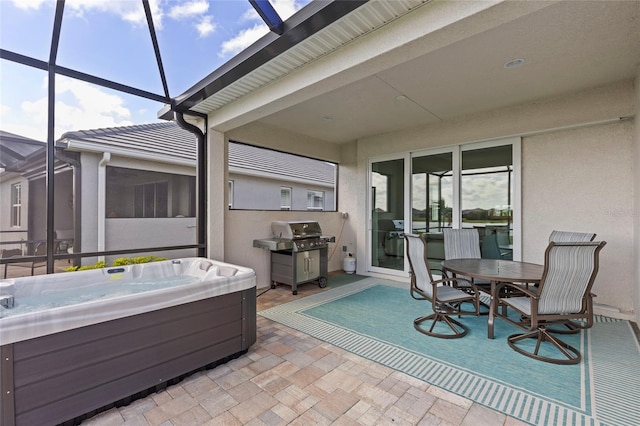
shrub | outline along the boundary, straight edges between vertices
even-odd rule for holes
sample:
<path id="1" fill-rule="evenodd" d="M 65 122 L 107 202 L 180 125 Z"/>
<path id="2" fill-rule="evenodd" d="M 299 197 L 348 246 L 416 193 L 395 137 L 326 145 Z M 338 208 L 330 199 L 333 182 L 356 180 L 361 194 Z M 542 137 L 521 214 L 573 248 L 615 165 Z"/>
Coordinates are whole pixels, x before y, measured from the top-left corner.
<path id="1" fill-rule="evenodd" d="M 113 261 L 111 266 L 122 266 L 126 265 L 147 263 L 151 262 L 167 260 L 169 258 L 163 258 L 154 256 L 143 256 L 131 258 L 117 258 Z M 74 266 L 70 266 L 64 269 L 65 272 L 81 271 L 86 270 L 99 269 L 109 267 L 105 261 L 98 261 L 95 265 Z"/>

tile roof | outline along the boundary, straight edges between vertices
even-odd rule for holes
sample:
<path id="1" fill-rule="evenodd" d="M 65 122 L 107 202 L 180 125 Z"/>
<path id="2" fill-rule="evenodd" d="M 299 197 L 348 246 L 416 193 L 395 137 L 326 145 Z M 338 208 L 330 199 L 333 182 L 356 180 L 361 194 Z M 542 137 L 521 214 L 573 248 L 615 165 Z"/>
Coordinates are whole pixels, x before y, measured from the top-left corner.
<path id="1" fill-rule="evenodd" d="M 75 131 L 65 133 L 61 139 L 69 142 L 80 141 L 102 147 L 112 147 L 131 151 L 132 155 L 136 151 L 176 158 L 195 162 L 197 153 L 195 135 L 183 129 L 173 122 L 160 122 L 156 123 L 129 126 Z M 325 162 L 299 156 L 239 143 L 229 142 L 229 167 L 233 172 L 249 174 L 259 174 L 273 178 L 287 180 L 296 179 L 310 181 L 326 185 L 335 185 L 335 165 Z"/>
<path id="2" fill-rule="evenodd" d="M 173 122 L 161 122 L 156 123 L 128 126 L 74 131 L 63 134 L 61 140 L 80 141 L 129 150 L 180 158 L 186 160 L 196 161 L 196 139 L 193 134 L 181 128 Z"/>
<path id="3" fill-rule="evenodd" d="M 0 168 L 10 170 L 26 160 L 35 153 L 46 149 L 46 145 L 44 142 L 38 141 L 4 131 L 0 130 Z"/>

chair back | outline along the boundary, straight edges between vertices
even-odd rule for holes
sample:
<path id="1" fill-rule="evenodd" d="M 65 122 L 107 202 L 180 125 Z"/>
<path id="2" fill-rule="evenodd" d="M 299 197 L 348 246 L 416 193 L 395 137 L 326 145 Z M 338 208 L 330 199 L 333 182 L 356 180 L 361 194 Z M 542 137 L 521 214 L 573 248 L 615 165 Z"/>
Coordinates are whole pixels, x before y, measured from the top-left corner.
<path id="1" fill-rule="evenodd" d="M 562 243 L 550 242 L 545 252 L 544 272 L 539 287 L 539 299 L 537 313 L 541 315 L 566 314 L 577 314 L 586 310 L 585 297 L 590 297 L 590 293 L 598 271 L 599 263 L 599 253 L 607 242 L 602 242 L 568 242 Z"/>
<path id="2" fill-rule="evenodd" d="M 550 235 L 549 242 L 589 242 L 594 240 L 597 234 L 593 233 L 571 232 L 567 231 L 558 231 L 554 230 Z"/>
<path id="3" fill-rule="evenodd" d="M 482 242 L 481 246 L 481 250 L 482 258 L 491 259 L 501 259 L 502 257 L 498 243 L 498 238 L 497 234 L 492 233 L 484 236 Z"/>
<path id="4" fill-rule="evenodd" d="M 481 258 L 479 238 L 479 234 L 477 229 L 454 229 L 446 228 L 443 230 L 444 238 L 445 260 L 475 258 Z"/>
<path id="5" fill-rule="evenodd" d="M 412 286 L 416 287 L 427 296 L 431 298 L 433 294 L 431 282 L 433 281 L 432 275 L 430 269 L 428 268 L 426 243 L 424 239 L 420 236 L 412 234 L 403 234 L 406 242 L 406 252 L 411 274 Z"/>

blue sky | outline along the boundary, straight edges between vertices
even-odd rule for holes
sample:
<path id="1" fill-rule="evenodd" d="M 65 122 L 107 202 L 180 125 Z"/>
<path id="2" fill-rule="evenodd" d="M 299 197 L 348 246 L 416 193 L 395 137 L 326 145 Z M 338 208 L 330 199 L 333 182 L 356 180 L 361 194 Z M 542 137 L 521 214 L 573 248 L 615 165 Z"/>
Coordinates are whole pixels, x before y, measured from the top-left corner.
<path id="1" fill-rule="evenodd" d="M 269 31 L 248 0 L 150 0 L 170 96 L 174 97 L 182 93 Z M 66 0 L 57 63 L 62 66 L 158 94 L 164 94 L 140 0 Z M 66 131 L 138 124 L 157 121 L 157 111 L 163 106 L 158 103 L 59 76 L 56 80 L 56 138 Z M 47 96 L 47 74 L 43 72 L 2 60 L 0 64 L 0 126 L 2 130 L 41 140 L 46 140 Z M 0 0 L 0 46 L 4 49 L 42 60 L 48 60 L 55 7 L 55 0 Z M 287 19 L 311 0 L 270 0 L 282 18 Z"/>

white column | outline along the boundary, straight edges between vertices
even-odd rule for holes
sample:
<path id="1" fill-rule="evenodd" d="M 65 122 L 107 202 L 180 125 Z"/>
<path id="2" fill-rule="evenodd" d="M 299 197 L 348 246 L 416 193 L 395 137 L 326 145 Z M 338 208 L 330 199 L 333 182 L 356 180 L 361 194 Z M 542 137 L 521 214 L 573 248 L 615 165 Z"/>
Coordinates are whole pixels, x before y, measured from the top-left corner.
<path id="1" fill-rule="evenodd" d="M 228 143 L 224 133 L 209 129 L 208 134 L 207 146 L 208 150 L 207 167 L 207 191 L 208 205 L 207 210 L 208 214 L 207 223 L 207 257 L 218 260 L 225 261 L 225 218 L 228 207 Z"/>
<path id="2" fill-rule="evenodd" d="M 108 152 L 104 152 L 102 158 L 98 164 L 98 207 L 97 211 L 98 219 L 97 223 L 98 227 L 97 232 L 97 247 L 98 251 L 104 251 L 106 246 L 106 232 L 105 228 L 106 212 L 106 165 L 111 161 L 111 154 Z M 98 260 L 104 260 L 104 256 L 99 256 Z"/>
<path id="3" fill-rule="evenodd" d="M 637 261 L 640 259 L 640 70 L 639 68 L 635 81 L 635 108 L 634 137 L 634 196 L 633 225 L 634 223 L 633 236 L 634 258 L 636 261 L 634 265 L 633 283 L 634 295 L 634 305 L 636 323 L 640 322 L 640 262 Z"/>

